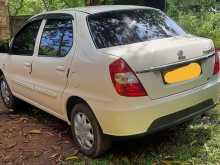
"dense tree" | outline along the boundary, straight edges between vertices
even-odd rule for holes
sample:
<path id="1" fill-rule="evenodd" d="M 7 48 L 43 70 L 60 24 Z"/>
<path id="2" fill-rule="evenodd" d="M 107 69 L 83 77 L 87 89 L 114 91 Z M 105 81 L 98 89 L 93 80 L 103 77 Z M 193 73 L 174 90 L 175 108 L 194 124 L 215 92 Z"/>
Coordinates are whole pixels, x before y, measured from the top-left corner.
<path id="1" fill-rule="evenodd" d="M 215 6 L 216 0 L 183 0 L 185 1 L 179 0 L 167 0 L 167 4 L 168 10 L 167 10 L 169 15 L 175 18 L 178 17 L 178 14 L 187 13 L 192 13 L 199 14 L 199 15 L 204 13 L 205 14 L 211 7 Z"/>
<path id="2" fill-rule="evenodd" d="M 64 8 L 76 7 L 80 6 L 91 5 L 101 5 L 112 4 L 113 2 L 113 0 L 9 0 L 9 7 L 10 15 L 14 15 L 12 16 L 19 15 L 33 15 L 42 11 L 47 10 L 54 10 Z"/>
<path id="3" fill-rule="evenodd" d="M 9 6 L 10 14 L 13 15 L 18 15 L 18 12 L 23 8 L 23 4 L 24 0 L 13 0 L 9 1 Z"/>
<path id="4" fill-rule="evenodd" d="M 144 0 L 135 0 L 137 1 L 131 0 L 9 0 L 9 6 L 10 6 L 9 10 L 11 15 L 33 15 L 42 11 L 47 10 L 54 10 L 58 9 L 65 8 L 75 7 L 89 5 L 87 6 L 98 5 L 117 4 L 127 4 L 142 5 L 144 4 Z"/>
<path id="5" fill-rule="evenodd" d="M 9 0 L 9 7 L 10 15 L 14 15 L 12 16 L 19 15 L 33 15 L 46 10 L 54 10 L 64 8 L 75 7 L 80 6 L 84 6 L 85 4 L 85 0 Z"/>
<path id="6" fill-rule="evenodd" d="M 9 7 L 10 15 L 14 16 L 19 15 L 30 15 L 38 13 L 46 9 L 44 7 L 42 1 L 36 0 L 9 0 Z"/>
<path id="7" fill-rule="evenodd" d="M 129 4 L 140 5 L 144 5 L 144 2 L 146 2 L 149 0 L 9 0 L 10 12 L 11 15 L 32 15 L 40 12 L 44 10 L 53 10 L 63 8 L 75 7 L 80 6 L 91 5 L 95 5 L 116 4 Z M 178 14 L 183 12 L 186 13 L 192 12 L 197 13 L 202 13 L 208 10 L 212 6 L 215 4 L 216 0 L 167 0 L 168 12 L 168 14 L 172 16 L 173 17 L 178 17 Z"/>

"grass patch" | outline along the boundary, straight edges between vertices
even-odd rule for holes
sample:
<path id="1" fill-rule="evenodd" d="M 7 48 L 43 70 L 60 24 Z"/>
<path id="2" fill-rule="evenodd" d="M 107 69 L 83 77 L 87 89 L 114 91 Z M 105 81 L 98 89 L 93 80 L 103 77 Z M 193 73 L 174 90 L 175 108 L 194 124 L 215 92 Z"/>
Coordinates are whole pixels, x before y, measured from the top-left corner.
<path id="1" fill-rule="evenodd" d="M 61 162 L 62 165 L 68 165 L 72 164 L 77 165 L 82 165 L 86 164 L 93 165 L 126 165 L 130 164 L 135 165 L 220 165 L 220 104 L 216 108 L 206 113 L 205 116 L 194 119 L 194 120 L 175 127 L 171 129 L 158 133 L 154 135 L 145 137 L 141 139 L 138 139 L 120 142 L 114 142 L 111 150 L 107 154 L 102 157 L 98 159 L 92 159 L 79 155 L 79 159 L 69 161 Z"/>

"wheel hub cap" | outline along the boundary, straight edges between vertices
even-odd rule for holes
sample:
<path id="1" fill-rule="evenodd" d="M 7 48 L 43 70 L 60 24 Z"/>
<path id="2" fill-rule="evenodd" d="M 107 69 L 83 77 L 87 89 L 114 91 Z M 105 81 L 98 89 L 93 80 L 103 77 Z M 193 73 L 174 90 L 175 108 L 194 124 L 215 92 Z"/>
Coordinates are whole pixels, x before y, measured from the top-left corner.
<path id="1" fill-rule="evenodd" d="M 74 129 L 76 137 L 76 138 L 78 142 L 84 149 L 88 150 L 92 148 L 94 144 L 94 134 L 93 129 L 91 123 L 87 117 L 84 113 L 77 113 L 74 118 Z"/>
<path id="2" fill-rule="evenodd" d="M 1 90 L 2 96 L 4 100 L 5 103 L 8 104 L 10 103 L 10 92 L 8 86 L 5 81 L 2 81 L 1 84 Z"/>

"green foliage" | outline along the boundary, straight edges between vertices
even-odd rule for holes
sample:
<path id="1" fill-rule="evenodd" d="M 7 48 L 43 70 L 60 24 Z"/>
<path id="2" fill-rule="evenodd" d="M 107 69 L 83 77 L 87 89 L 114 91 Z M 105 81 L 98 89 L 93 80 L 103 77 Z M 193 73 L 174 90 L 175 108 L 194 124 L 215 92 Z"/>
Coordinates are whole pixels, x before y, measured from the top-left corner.
<path id="1" fill-rule="evenodd" d="M 13 16 L 18 14 L 18 11 L 21 10 L 22 6 L 23 8 L 23 0 L 9 0 L 8 4 L 9 2 L 9 9 L 10 15 L 14 15 Z"/>
<path id="2" fill-rule="evenodd" d="M 138 5 L 142 5 L 144 4 L 144 0 L 99 0 L 9 0 L 9 7 L 10 15 L 16 16 L 17 15 L 33 15 L 37 13 L 41 12 L 45 10 L 54 10 L 58 9 L 75 7 L 84 6 L 87 4 L 94 5 L 100 5 L 119 4 L 125 4 L 123 5 L 129 4 Z"/>
<path id="3" fill-rule="evenodd" d="M 21 10 L 20 9 L 17 13 L 17 15 L 33 15 L 43 11 L 44 10 L 42 1 L 36 0 L 24 0 L 23 3 Z"/>
<path id="4" fill-rule="evenodd" d="M 9 7 L 10 15 L 16 16 L 19 15 L 33 15 L 41 12 L 47 10 L 55 10 L 65 8 L 77 7 L 81 6 L 85 6 L 86 2 L 87 4 L 96 5 L 102 5 L 113 4 L 113 1 L 115 0 L 9 0 Z"/>
<path id="5" fill-rule="evenodd" d="M 44 10 L 44 7 L 42 1 L 36 0 L 9 0 L 9 9 L 10 15 L 14 16 L 21 15 L 33 15 L 38 13 Z"/>
<path id="6" fill-rule="evenodd" d="M 183 0 L 185 1 L 177 0 L 167 0 L 168 5 L 172 8 L 176 10 L 187 12 L 191 11 L 198 12 L 205 11 L 209 9 L 209 8 L 214 6 L 215 4 L 215 0 Z"/>
<path id="7" fill-rule="evenodd" d="M 217 5 L 215 1 L 216 0 L 187 0 L 183 1 L 175 0 L 168 0 L 168 8 L 167 13 L 173 18 L 187 31 L 192 34 L 203 37 L 207 37 L 213 40 L 215 44 L 216 47 L 220 47 L 220 13 L 213 13 L 209 11 L 210 8 L 215 6 Z"/>
<path id="8" fill-rule="evenodd" d="M 65 8 L 76 7 L 85 5 L 85 0 L 9 0 L 9 7 L 10 15 L 16 16 L 17 15 L 34 15 L 43 11 L 48 10 L 55 10 Z"/>

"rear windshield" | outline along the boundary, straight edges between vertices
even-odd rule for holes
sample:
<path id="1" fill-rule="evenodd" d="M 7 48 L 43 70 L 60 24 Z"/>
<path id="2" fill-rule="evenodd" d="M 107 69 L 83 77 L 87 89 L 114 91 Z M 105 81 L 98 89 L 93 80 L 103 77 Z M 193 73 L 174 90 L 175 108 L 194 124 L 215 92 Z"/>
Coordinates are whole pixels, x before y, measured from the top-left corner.
<path id="1" fill-rule="evenodd" d="M 153 9 L 136 9 L 134 10 L 128 10 L 114 11 L 103 13 L 91 15 L 88 16 L 88 23 L 91 33 L 93 39 L 97 48 L 104 48 L 116 46 L 121 45 L 125 45 L 140 42 L 177 36 L 185 34 L 184 30 L 180 27 L 171 19 L 167 16 L 161 12 Z"/>

